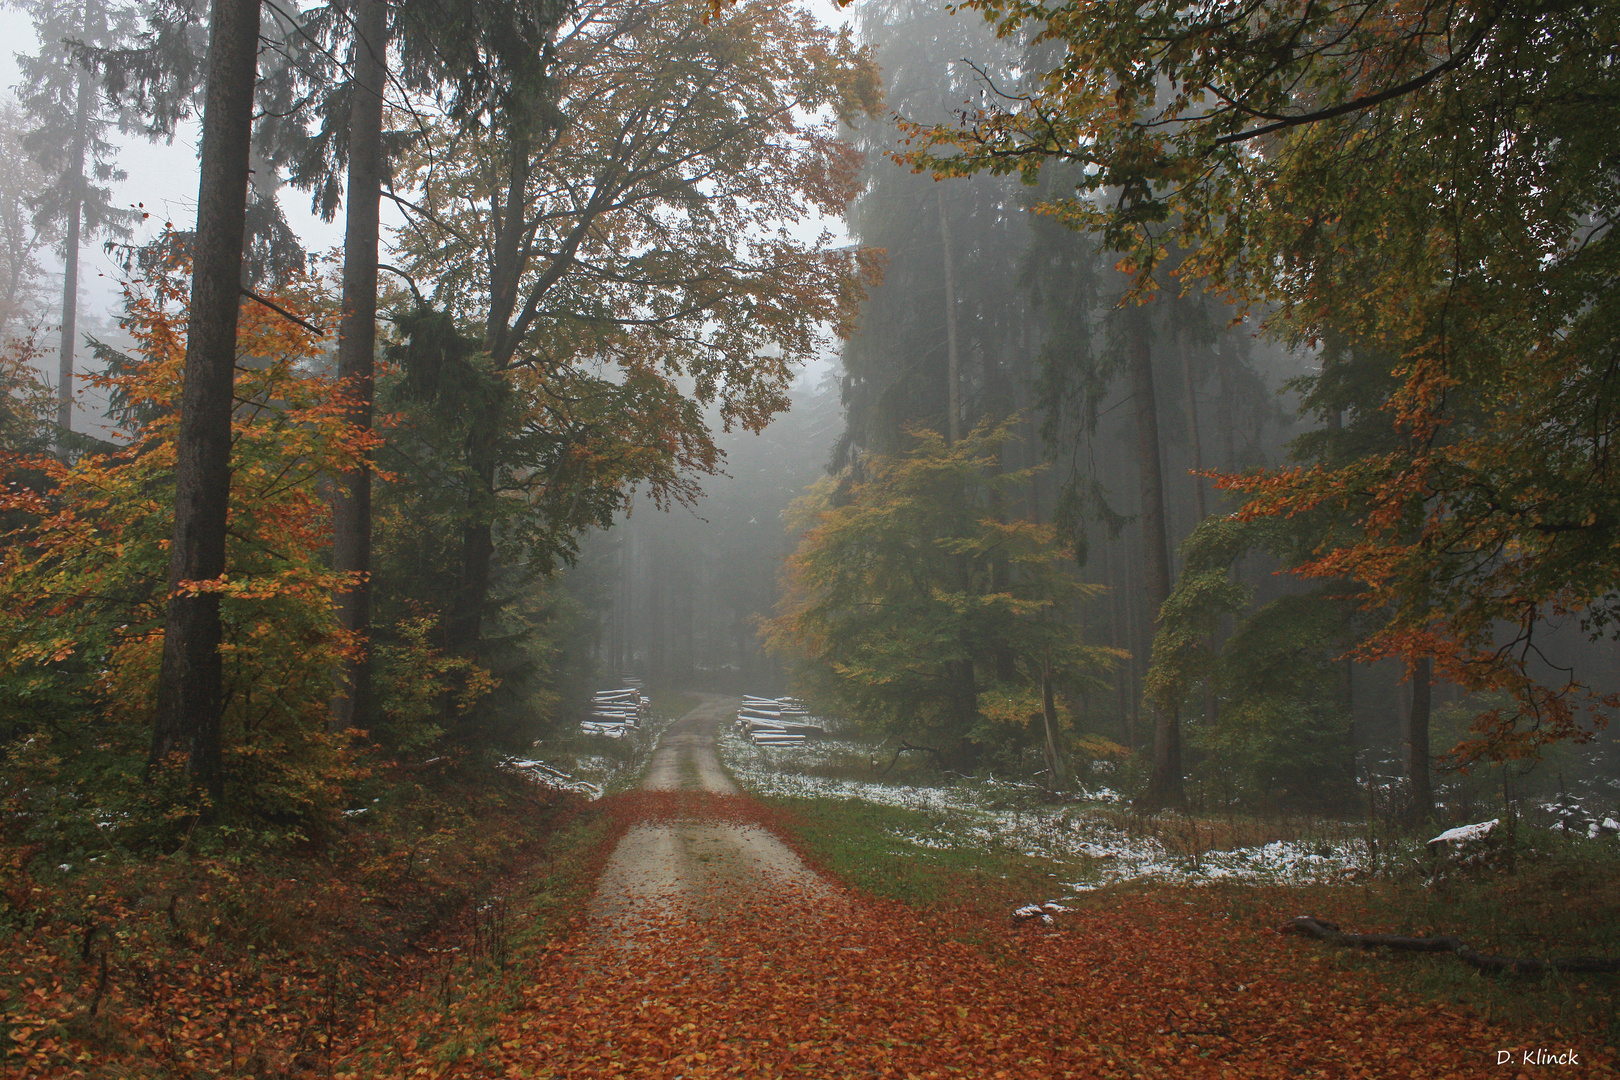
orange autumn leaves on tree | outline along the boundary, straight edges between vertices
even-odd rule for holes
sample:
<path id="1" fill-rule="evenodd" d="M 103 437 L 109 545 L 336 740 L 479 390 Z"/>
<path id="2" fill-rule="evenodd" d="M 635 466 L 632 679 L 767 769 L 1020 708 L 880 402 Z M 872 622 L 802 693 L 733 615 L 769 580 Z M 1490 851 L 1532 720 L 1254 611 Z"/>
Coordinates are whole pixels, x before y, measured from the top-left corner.
<path id="1" fill-rule="evenodd" d="M 74 744 L 77 766 L 134 777 L 144 756 L 162 641 L 185 317 L 183 282 L 171 269 L 129 290 L 125 327 L 136 341 L 135 356 L 114 356 L 109 374 L 93 377 L 125 419 L 114 439 L 67 462 L 45 455 L 13 455 L 4 461 L 6 484 L 0 498 L 0 708 L 60 747 Z M 378 438 L 345 424 L 342 387 L 313 369 L 324 343 L 316 334 L 260 303 L 243 306 L 237 361 L 227 571 L 216 581 L 185 582 L 182 587 L 220 593 L 225 625 L 226 739 L 235 810 L 300 816 L 327 797 L 341 762 L 341 740 L 325 733 L 324 708 L 333 660 L 358 646 L 339 632 L 331 615 L 330 592 L 342 583 L 320 556 L 329 541 L 328 510 L 320 488 L 322 478 L 351 467 L 376 445 Z M 301 280 L 283 291 L 277 303 L 308 320 L 329 303 L 317 282 Z"/>

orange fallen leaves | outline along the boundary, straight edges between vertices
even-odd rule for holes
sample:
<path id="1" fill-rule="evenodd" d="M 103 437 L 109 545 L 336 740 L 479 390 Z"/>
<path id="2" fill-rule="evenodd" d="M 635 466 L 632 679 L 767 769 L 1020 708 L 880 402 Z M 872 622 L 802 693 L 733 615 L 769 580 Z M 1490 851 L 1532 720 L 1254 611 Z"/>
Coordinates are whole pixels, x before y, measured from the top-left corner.
<path id="1" fill-rule="evenodd" d="M 446 1063 L 431 1049 L 374 1074 L 455 1078 L 833 1076 L 1054 1078 L 1061 1077 L 1441 1077 L 1488 1074 L 1499 1050 L 1527 1044 L 1527 1031 L 1487 1022 L 1465 1009 L 1397 999 L 1365 976 L 1334 970 L 1321 952 L 1284 939 L 1263 922 L 1240 924 L 1189 912 L 1180 894 L 1122 897 L 1110 904 L 1061 916 L 1058 929 L 992 924 L 972 915 L 919 920 L 917 911 L 839 890 L 832 902 L 764 884 L 741 896 L 723 918 L 697 919 L 673 909 L 645 912 L 624 938 L 604 926 L 587 926 L 550 948 L 523 971 L 519 1005 L 500 1018 L 476 1052 Z M 640 792 L 617 805 L 621 814 L 768 824 L 772 813 L 747 797 Z M 1582 1053 L 1587 1075 L 1615 1075 L 1614 1058 L 1595 1047 Z"/>
<path id="2" fill-rule="evenodd" d="M 1118 896 L 1059 916 L 1057 928 L 998 921 L 968 912 L 930 916 L 828 884 L 812 896 L 765 882 L 740 894 L 722 917 L 698 918 L 676 908 L 642 911 L 631 934 L 583 921 L 565 938 L 535 944 L 479 986 L 441 961 L 467 942 L 452 938 L 393 957 L 370 956 L 365 986 L 332 984 L 332 972 L 310 964 L 228 971 L 202 953 L 120 975 L 118 1008 L 142 1013 L 113 1061 L 107 1045 L 87 1042 L 86 1007 L 95 987 L 95 965 L 42 964 L 38 978 L 7 1005 L 7 1064 L 29 1077 L 170 1076 L 507 1078 L 956 1077 L 1050 1080 L 1067 1077 L 1427 1078 L 1497 1075 L 1497 1051 L 1568 1044 L 1567 1036 L 1527 1020 L 1504 1025 L 1464 1008 L 1406 998 L 1361 973 L 1341 970 L 1319 946 L 1276 934 L 1277 911 L 1232 920 L 1183 891 Z M 714 820 L 768 827 L 777 813 L 747 797 L 639 791 L 608 803 L 620 828 L 662 820 Z M 1576 1043 L 1585 1076 L 1618 1076 L 1614 1054 L 1590 1041 Z M 125 914 L 142 933 L 162 933 L 161 909 Z M 243 1044 L 249 1032 L 260 1049 L 250 1060 Z M 325 1020 L 338 999 L 344 1023 Z"/>

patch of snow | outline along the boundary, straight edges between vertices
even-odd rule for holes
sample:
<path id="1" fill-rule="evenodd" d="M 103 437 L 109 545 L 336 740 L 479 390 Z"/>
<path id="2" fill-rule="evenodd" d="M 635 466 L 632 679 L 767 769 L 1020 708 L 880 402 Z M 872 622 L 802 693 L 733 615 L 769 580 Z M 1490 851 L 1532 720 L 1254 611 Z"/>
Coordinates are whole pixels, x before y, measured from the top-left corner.
<path id="1" fill-rule="evenodd" d="M 1457 846 L 1484 839 L 1498 826 L 1500 820 L 1494 818 L 1488 821 L 1449 829 L 1426 843 L 1432 851 L 1438 845 L 1450 845 Z"/>
<path id="2" fill-rule="evenodd" d="M 798 754 L 791 762 L 768 758 L 729 731 L 718 741 L 722 760 L 737 782 L 749 792 L 769 797 L 853 800 L 915 811 L 939 822 L 931 830 L 891 829 L 890 836 L 922 851 L 1005 849 L 1060 863 L 1085 865 L 1086 878 L 1060 884 L 1076 893 L 1125 882 L 1147 880 L 1192 884 L 1220 881 L 1282 881 L 1298 885 L 1344 881 L 1366 864 L 1361 841 L 1311 842 L 1274 841 L 1264 845 L 1209 852 L 1194 858 L 1173 855 L 1158 839 L 1125 832 L 1098 803 L 1120 802 L 1120 795 L 1105 787 L 1090 794 L 1093 806 L 1070 805 L 1061 809 L 1001 809 L 1017 787 L 1002 781 L 973 781 L 946 787 L 923 787 L 811 776 L 799 771 L 812 765 Z M 815 760 L 832 760 L 840 751 L 819 748 L 807 752 Z"/>

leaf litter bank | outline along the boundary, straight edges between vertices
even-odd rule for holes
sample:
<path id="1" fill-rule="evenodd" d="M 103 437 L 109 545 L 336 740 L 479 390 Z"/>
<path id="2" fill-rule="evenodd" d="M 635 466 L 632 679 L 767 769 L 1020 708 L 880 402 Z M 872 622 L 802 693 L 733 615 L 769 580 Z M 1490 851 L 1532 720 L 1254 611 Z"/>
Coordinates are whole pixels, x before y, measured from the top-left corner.
<path id="1" fill-rule="evenodd" d="M 130 1080 L 147 1077 L 332 1077 L 355 1051 L 429 1026 L 435 1002 L 463 997 L 522 950 L 524 933 L 544 934 L 566 925 L 596 876 L 617 824 L 578 797 L 544 791 L 511 777 L 474 775 L 444 780 L 377 812 L 350 819 L 342 831 L 310 850 L 245 858 L 180 852 L 152 863 L 114 855 L 86 866 L 27 870 L 26 849 L 0 850 L 0 1078 Z"/>

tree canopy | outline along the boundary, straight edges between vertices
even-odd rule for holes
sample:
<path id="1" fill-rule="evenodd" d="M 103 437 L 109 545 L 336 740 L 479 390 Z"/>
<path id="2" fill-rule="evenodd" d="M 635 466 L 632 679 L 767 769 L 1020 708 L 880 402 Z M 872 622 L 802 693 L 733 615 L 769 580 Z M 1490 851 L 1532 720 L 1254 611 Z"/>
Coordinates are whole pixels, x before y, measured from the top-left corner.
<path id="1" fill-rule="evenodd" d="M 986 422 L 952 445 L 936 432 L 911 428 L 912 447 L 897 455 L 866 455 L 840 485 L 825 479 L 793 509 L 803 537 L 787 565 L 784 600 L 766 633 L 773 646 L 804 656 L 806 682 L 884 731 L 943 743 L 936 749 L 958 763 L 971 762 L 978 751 L 1041 715 L 1041 685 L 1056 672 L 1081 685 L 1111 664 L 1111 650 L 1086 645 L 1072 616 L 1075 602 L 1098 591 L 1078 581 L 1055 527 L 1000 515 L 994 504 L 1029 479 L 1024 471 L 1001 471 L 998 454 L 1008 427 Z"/>

